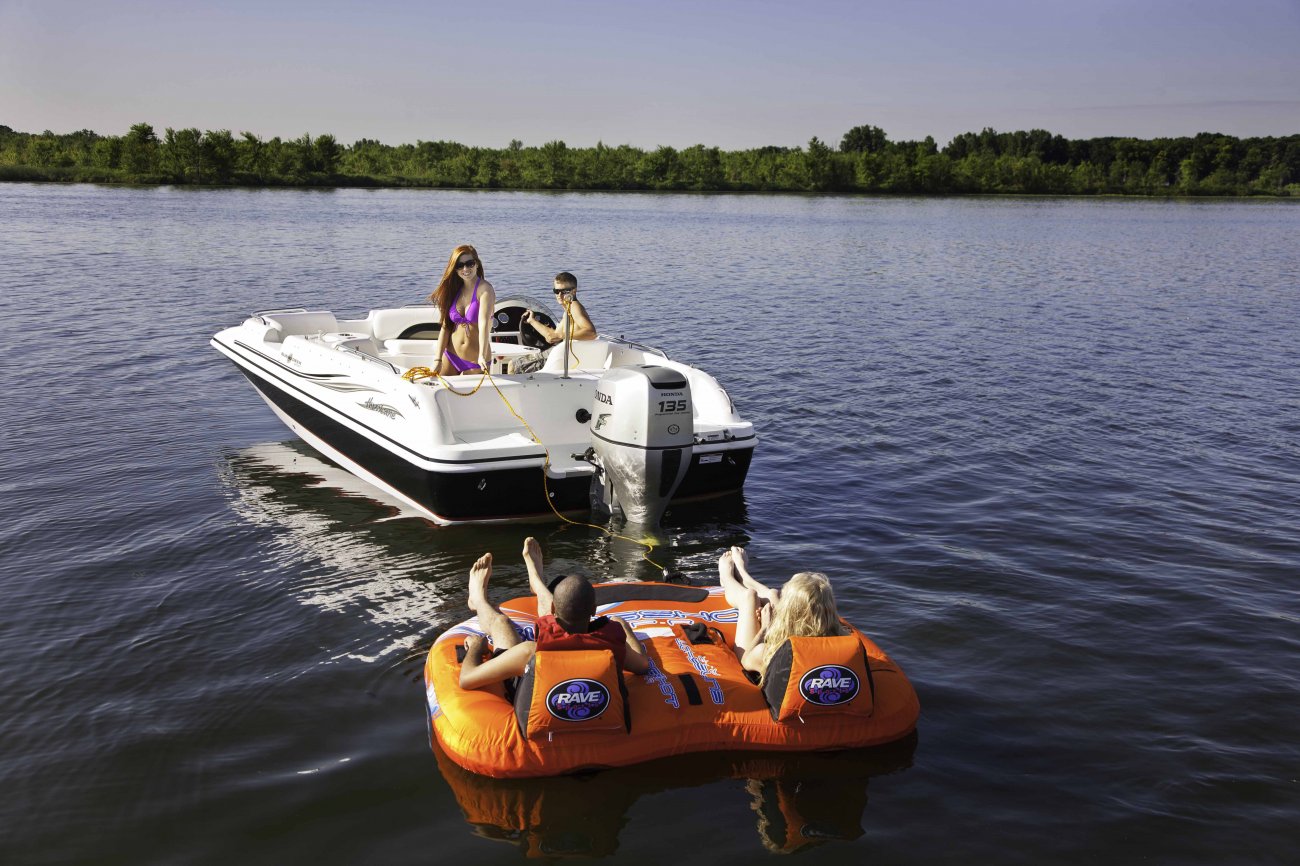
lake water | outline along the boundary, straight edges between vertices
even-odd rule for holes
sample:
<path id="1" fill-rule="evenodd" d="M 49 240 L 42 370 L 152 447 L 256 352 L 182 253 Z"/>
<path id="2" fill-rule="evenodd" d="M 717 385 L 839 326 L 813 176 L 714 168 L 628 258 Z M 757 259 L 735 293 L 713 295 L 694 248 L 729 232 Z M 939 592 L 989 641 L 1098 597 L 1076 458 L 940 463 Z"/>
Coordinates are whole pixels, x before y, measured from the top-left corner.
<path id="1" fill-rule="evenodd" d="M 747 862 L 824 835 L 813 856 L 833 863 L 1293 863 L 1300 840 L 1300 206 L 1279 202 L 869 198 L 62 187 L 0 184 L 0 284 L 5 322 L 0 634 L 0 863 L 517 863 L 530 853 Z M 457 242 L 476 243 L 499 293 L 545 297 L 555 271 L 573 270 L 599 328 L 647 341 L 716 374 L 761 437 L 744 496 L 668 513 L 657 560 L 704 577 L 726 544 L 746 544 L 756 573 L 776 582 L 803 568 L 830 573 L 843 611 L 888 650 L 912 678 L 923 704 L 917 739 L 896 749 L 785 763 L 716 756 L 566 779 L 495 784 L 459 773 L 429 749 L 419 665 L 434 636 L 465 616 L 464 576 L 475 556 L 493 550 L 499 596 L 525 590 L 519 545 L 533 531 L 553 565 L 597 577 L 654 577 L 636 549 L 572 526 L 438 528 L 401 513 L 302 448 L 206 339 L 253 310 L 304 305 L 348 315 L 422 299 Z"/>

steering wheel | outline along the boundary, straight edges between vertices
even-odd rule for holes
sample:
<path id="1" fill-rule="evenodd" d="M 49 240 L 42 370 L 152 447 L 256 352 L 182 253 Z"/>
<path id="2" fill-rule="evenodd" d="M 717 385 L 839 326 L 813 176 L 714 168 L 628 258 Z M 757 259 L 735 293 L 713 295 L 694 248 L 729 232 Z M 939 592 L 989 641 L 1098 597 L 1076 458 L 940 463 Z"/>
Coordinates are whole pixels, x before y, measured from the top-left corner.
<path id="1" fill-rule="evenodd" d="M 514 318 L 515 327 L 520 333 L 520 344 L 536 349 L 545 349 L 551 344 L 534 329 L 526 326 L 522 322 L 524 310 L 520 310 Z M 546 313 L 533 310 L 531 314 L 531 319 L 551 328 L 555 328 L 557 323 Z"/>

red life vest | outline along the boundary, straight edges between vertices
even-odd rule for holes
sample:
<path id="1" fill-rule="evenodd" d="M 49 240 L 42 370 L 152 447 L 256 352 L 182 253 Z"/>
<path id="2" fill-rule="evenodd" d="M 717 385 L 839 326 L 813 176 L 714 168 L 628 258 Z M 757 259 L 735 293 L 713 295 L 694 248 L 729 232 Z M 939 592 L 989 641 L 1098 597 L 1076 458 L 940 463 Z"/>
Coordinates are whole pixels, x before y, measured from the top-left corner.
<path id="1" fill-rule="evenodd" d="M 538 618 L 536 625 L 536 651 L 564 650 L 571 649 L 579 650 L 608 649 L 612 651 L 619 670 L 623 668 L 627 648 L 625 632 L 618 623 L 604 616 L 591 621 L 588 632 L 576 634 L 566 631 L 552 614 Z"/>

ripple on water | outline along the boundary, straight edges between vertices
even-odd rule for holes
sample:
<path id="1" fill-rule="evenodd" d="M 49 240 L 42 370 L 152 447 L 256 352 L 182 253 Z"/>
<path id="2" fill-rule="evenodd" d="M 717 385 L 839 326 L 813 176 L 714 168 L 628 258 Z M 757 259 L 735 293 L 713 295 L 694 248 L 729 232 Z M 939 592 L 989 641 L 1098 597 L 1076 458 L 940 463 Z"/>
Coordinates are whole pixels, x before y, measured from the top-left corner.
<path id="1" fill-rule="evenodd" d="M 717 375 L 761 439 L 743 497 L 669 510 L 653 558 L 701 578 L 730 543 L 748 547 L 755 572 L 773 582 L 810 568 L 832 575 L 842 611 L 879 640 L 916 682 L 923 704 L 920 739 L 905 771 L 873 776 L 857 842 L 827 842 L 817 856 L 857 862 L 867 844 L 878 858 L 909 861 L 1287 863 L 1294 840 L 1298 644 L 1293 576 L 1300 567 L 1300 423 L 1297 209 L 1274 203 L 461 193 L 453 191 L 318 191 L 130 189 L 0 184 L 0 273 L 14 364 L 0 365 L 0 381 L 20 397 L 6 407 L 0 531 L 7 627 L 0 629 L 0 671 L 15 711 L 0 717 L 1 822 L 24 862 L 247 860 L 252 845 L 264 860 L 406 860 L 432 848 L 453 859 L 503 858 L 517 852 L 468 828 L 423 739 L 419 663 L 435 633 L 464 617 L 464 574 L 484 549 L 497 554 L 496 593 L 526 591 L 518 550 L 525 531 L 539 536 L 550 568 L 618 579 L 657 576 L 637 545 L 571 526 L 435 528 L 298 446 L 206 339 L 254 309 L 307 305 L 343 312 L 422 299 L 452 244 L 472 240 L 499 291 L 542 295 L 556 270 L 574 270 L 602 331 L 643 338 Z M 610 807 L 585 819 L 591 835 L 648 859 L 666 859 L 678 840 L 705 840 L 722 860 L 755 854 L 762 786 L 714 775 L 691 787 L 610 786 Z"/>

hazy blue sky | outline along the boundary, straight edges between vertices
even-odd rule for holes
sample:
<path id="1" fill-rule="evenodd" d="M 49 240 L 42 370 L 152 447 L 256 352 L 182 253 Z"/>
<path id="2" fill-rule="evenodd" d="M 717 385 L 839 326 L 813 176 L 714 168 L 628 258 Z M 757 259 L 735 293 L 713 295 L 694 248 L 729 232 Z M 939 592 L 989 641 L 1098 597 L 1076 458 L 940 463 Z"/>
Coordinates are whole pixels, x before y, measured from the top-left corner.
<path id="1" fill-rule="evenodd" d="M 559 138 L 575 146 L 606 144 L 745 147 L 805 144 L 813 134 L 833 144 L 853 125 L 877 124 L 894 140 L 932 136 L 942 145 L 960 131 L 1043 128 L 1074 138 L 1107 135 L 1161 136 L 1216 131 L 1242 136 L 1300 134 L 1300 0 L 1088 0 L 1084 2 L 1001 0 L 861 0 L 642 2 L 568 0 L 308 2 L 0 0 L 0 123 L 29 132 L 89 129 L 118 135 L 139 120 L 163 127 L 245 130 L 267 137 L 333 132 L 344 144 L 368 136 L 390 144 L 441 139 L 498 147 L 517 137 L 531 146 Z"/>

